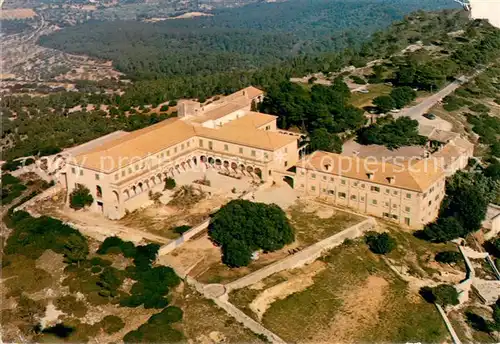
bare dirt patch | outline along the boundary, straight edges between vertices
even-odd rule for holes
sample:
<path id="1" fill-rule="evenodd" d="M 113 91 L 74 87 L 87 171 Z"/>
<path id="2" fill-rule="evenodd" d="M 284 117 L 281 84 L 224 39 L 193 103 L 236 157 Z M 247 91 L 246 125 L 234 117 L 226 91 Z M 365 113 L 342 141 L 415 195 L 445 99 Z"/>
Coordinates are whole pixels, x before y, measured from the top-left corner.
<path id="1" fill-rule="evenodd" d="M 378 311 L 384 302 L 386 290 L 388 289 L 389 284 L 384 278 L 377 276 L 369 276 L 363 284 L 348 292 L 345 298 L 343 298 L 344 302 L 342 307 L 334 318 L 329 331 L 319 332 L 313 339 L 314 342 L 322 342 L 327 343 L 333 338 L 339 342 L 353 342 L 357 335 L 360 329 L 365 329 L 377 323 L 378 319 Z"/>
<path id="2" fill-rule="evenodd" d="M 283 299 L 292 294 L 301 291 L 314 284 L 313 277 L 317 274 L 325 269 L 325 264 L 319 261 L 316 261 L 310 265 L 302 269 L 301 268 L 301 273 L 292 277 L 286 281 L 278 284 L 262 291 L 252 302 L 249 307 L 257 316 L 260 321 L 263 315 L 273 302 L 277 300 Z"/>
<path id="3" fill-rule="evenodd" d="M 29 8 L 17 8 L 15 9 L 2 9 L 0 12 L 0 19 L 2 20 L 17 19 L 22 19 L 31 18 L 35 16 L 36 16 L 36 12 L 33 9 Z"/>

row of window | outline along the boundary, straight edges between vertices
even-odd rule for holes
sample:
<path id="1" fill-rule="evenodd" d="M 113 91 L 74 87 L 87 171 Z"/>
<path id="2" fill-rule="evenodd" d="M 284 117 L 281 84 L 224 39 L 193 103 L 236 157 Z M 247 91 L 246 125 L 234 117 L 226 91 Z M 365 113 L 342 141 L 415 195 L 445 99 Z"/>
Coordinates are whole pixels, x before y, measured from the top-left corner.
<path id="1" fill-rule="evenodd" d="M 258 153 L 256 150 L 252 149 L 250 151 L 250 155 L 253 157 L 257 157 Z M 213 148 L 213 141 L 207 141 L 208 149 L 212 150 Z M 204 148 L 204 141 L 203 139 L 199 139 L 199 146 L 200 148 Z M 224 144 L 223 148 L 225 152 L 229 152 L 229 144 Z M 242 147 L 238 147 L 238 153 L 242 155 L 244 154 L 244 148 Z M 264 152 L 262 156 L 266 159 L 270 158 L 267 152 Z M 287 150 L 286 146 L 284 150 L 287 154 Z"/>
<path id="2" fill-rule="evenodd" d="M 353 187 L 358 187 L 364 190 L 366 186 L 365 183 L 361 183 L 358 181 L 353 181 L 352 184 Z M 376 193 L 380 193 L 381 189 L 380 187 L 371 185 L 373 186 L 370 186 L 370 191 Z M 340 181 L 341 185 L 347 185 L 347 180 L 345 179 L 341 179 Z M 392 192 L 393 196 L 397 196 L 399 195 L 399 191 L 397 190 L 392 190 Z M 412 194 L 407 192 L 405 196 L 408 200 L 412 198 Z M 390 195 L 391 193 L 391 189 L 387 188 L 385 190 L 385 194 Z M 316 179 L 316 175 L 317 174 L 313 173 L 311 175 L 311 179 Z M 325 176 L 321 176 L 323 181 L 327 181 L 329 179 Z M 330 177 L 330 182 L 334 182 L 334 177 Z M 301 175 L 302 175 L 306 174 L 302 170 Z"/>

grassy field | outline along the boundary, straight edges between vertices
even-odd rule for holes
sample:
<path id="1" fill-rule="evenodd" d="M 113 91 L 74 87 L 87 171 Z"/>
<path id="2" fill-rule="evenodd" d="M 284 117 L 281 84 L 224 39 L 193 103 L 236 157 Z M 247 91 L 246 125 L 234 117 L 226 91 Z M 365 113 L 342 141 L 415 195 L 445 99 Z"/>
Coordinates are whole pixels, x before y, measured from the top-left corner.
<path id="1" fill-rule="evenodd" d="M 262 319 L 264 324 L 286 340 L 295 341 L 320 340 L 336 334 L 338 339 L 366 342 L 404 342 L 408 341 L 431 342 L 441 342 L 448 336 L 444 325 L 433 305 L 427 304 L 416 295 L 408 295 L 406 284 L 393 275 L 383 261 L 368 251 L 363 243 L 358 242 L 348 246 L 344 245 L 332 251 L 324 260 L 328 268 L 316 276 L 314 285 L 305 290 L 273 303 Z M 380 286 L 367 287 L 366 281 L 374 276 L 384 282 L 382 290 L 371 295 L 379 302 L 364 298 L 363 294 L 368 295 Z M 372 305 L 366 314 L 362 303 L 357 302 L 365 300 Z M 349 329 L 349 323 L 356 324 L 354 331 Z M 346 328 L 336 326 L 344 324 Z"/>
<path id="2" fill-rule="evenodd" d="M 231 317 L 223 310 L 217 307 L 213 301 L 205 299 L 191 287 L 185 286 L 173 293 L 173 299 L 172 303 L 182 309 L 184 313 L 183 320 L 181 324 L 183 331 L 189 342 L 208 343 L 216 342 L 243 343 L 264 343 L 255 334 L 246 328 Z"/>
<path id="3" fill-rule="evenodd" d="M 408 284 L 399 278 L 379 256 L 375 255 L 368 250 L 361 238 L 333 249 L 330 253 L 315 264 L 322 264 L 323 268 L 312 276 L 313 283 L 294 293 L 287 293 L 283 296 L 274 298 L 262 317 L 262 323 L 287 341 L 294 342 L 327 342 L 333 338 L 341 342 L 444 342 L 448 337 L 448 333 L 434 305 L 426 303 L 417 293 L 415 289 L 408 288 Z M 428 243 L 415 238 L 410 232 L 406 232 L 389 224 L 381 223 L 397 241 L 398 247 L 387 256 L 398 264 L 410 267 L 409 274 L 416 277 L 431 278 L 436 272 L 437 263 L 432 259 L 438 251 L 457 249 L 452 245 L 442 244 L 437 245 Z M 271 276 L 254 286 L 231 292 L 229 300 L 246 313 L 256 319 L 255 306 L 257 299 L 272 289 L 289 282 L 300 272 L 301 276 L 307 275 L 307 266 L 301 271 L 285 271 Z M 460 275 L 464 265 L 442 267 Z"/>
<path id="4" fill-rule="evenodd" d="M 378 96 L 383 95 L 388 95 L 391 91 L 392 87 L 387 85 L 381 84 L 374 84 L 366 86 L 370 92 L 365 94 L 358 92 L 352 93 L 351 98 L 351 104 L 356 107 L 363 108 L 363 107 L 372 105 L 372 100 Z"/>

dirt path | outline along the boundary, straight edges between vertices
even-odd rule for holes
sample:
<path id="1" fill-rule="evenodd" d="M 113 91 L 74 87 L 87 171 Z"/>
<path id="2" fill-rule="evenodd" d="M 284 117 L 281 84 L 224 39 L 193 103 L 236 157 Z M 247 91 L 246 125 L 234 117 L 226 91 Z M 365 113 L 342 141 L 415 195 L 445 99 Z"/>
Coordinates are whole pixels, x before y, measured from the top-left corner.
<path id="1" fill-rule="evenodd" d="M 249 306 L 251 310 L 255 313 L 260 321 L 261 321 L 264 314 L 274 301 L 283 299 L 290 295 L 301 291 L 314 284 L 313 277 L 327 267 L 324 262 L 316 261 L 305 268 L 298 274 L 292 277 L 286 281 L 264 290 L 255 298 Z"/>
<path id="2" fill-rule="evenodd" d="M 363 285 L 353 288 L 344 299 L 344 303 L 339 313 L 333 320 L 328 331 L 320 332 L 310 341 L 316 343 L 330 343 L 334 337 L 335 342 L 354 342 L 360 331 L 369 327 L 377 322 L 377 315 L 379 308 L 384 304 L 385 294 L 389 284 L 385 279 L 377 276 L 369 276 Z"/>

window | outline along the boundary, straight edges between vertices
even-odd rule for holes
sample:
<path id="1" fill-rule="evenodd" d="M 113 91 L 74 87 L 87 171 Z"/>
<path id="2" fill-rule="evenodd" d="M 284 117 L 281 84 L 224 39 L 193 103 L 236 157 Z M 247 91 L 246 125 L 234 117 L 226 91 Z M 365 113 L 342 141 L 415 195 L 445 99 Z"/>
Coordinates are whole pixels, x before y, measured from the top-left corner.
<path id="1" fill-rule="evenodd" d="M 123 178 L 126 174 L 126 172 L 124 169 L 121 173 L 121 174 Z"/>
<path id="2" fill-rule="evenodd" d="M 395 209 L 398 207 L 397 204 L 393 204 L 392 207 Z"/>
<path id="3" fill-rule="evenodd" d="M 316 187 L 315 186 L 311 186 L 311 190 L 314 191 L 316 190 Z"/>
<path id="4" fill-rule="evenodd" d="M 224 146 L 224 150 L 227 151 L 228 151 L 228 146 L 226 143 Z"/>
<path id="5" fill-rule="evenodd" d="M 305 173 L 302 169 L 300 172 L 301 177 L 302 176 L 306 175 L 305 174 Z"/>
<path id="6" fill-rule="evenodd" d="M 346 198 L 346 193 L 340 192 L 338 194 L 339 198 L 344 199 Z"/>
<path id="7" fill-rule="evenodd" d="M 213 142 L 211 141 L 208 142 L 208 147 L 209 149 L 213 149 Z"/>
<path id="8" fill-rule="evenodd" d="M 392 218 L 396 220 L 398 219 L 398 216 L 396 215 L 392 215 Z"/>
<path id="9" fill-rule="evenodd" d="M 405 224 L 409 226 L 410 224 L 410 218 L 406 217 L 405 218 Z"/>
<path id="10" fill-rule="evenodd" d="M 201 139 L 199 139 L 199 147 L 203 147 L 203 140 Z"/>
<path id="11" fill-rule="evenodd" d="M 362 197 L 364 196 L 360 197 L 360 202 L 364 202 L 364 197 Z"/>
<path id="12" fill-rule="evenodd" d="M 174 154 L 177 153 L 178 149 L 178 147 L 174 147 Z"/>
<path id="13" fill-rule="evenodd" d="M 304 184 L 300 184 L 300 187 L 303 188 L 304 188 Z"/>
<path id="14" fill-rule="evenodd" d="M 324 188 L 322 188 L 322 192 L 325 193 L 326 193 L 326 189 Z"/>
<path id="15" fill-rule="evenodd" d="M 167 157 L 170 156 L 170 151 L 168 150 L 167 149 L 166 154 Z"/>
<path id="16" fill-rule="evenodd" d="M 361 184 L 361 188 L 365 189 L 363 188 L 365 188 L 365 184 L 363 184 L 365 183 Z"/>
<path id="17" fill-rule="evenodd" d="M 79 172 L 80 176 L 83 176 L 83 170 L 80 170 Z"/>
<path id="18" fill-rule="evenodd" d="M 409 207 L 405 207 L 405 212 L 410 212 L 411 210 L 411 208 Z"/>
<path id="19" fill-rule="evenodd" d="M 328 179 L 326 178 L 328 177 L 324 176 L 321 178 L 325 181 Z"/>
<path id="20" fill-rule="evenodd" d="M 114 176 L 114 179 L 117 180 L 119 179 L 119 175 L 117 172 Z"/>
<path id="21" fill-rule="evenodd" d="M 311 176 L 312 179 L 315 179 L 316 178 L 316 174 L 314 173 L 312 173 Z"/>
<path id="22" fill-rule="evenodd" d="M 334 182 L 334 178 L 332 176 L 330 179 L 331 182 Z"/>
<path id="23" fill-rule="evenodd" d="M 268 153 L 264 153 L 264 158 L 267 159 L 268 159 L 269 156 Z"/>
<path id="24" fill-rule="evenodd" d="M 394 196 L 396 196 L 400 193 L 399 192 L 394 190 L 393 193 Z"/>
<path id="25" fill-rule="evenodd" d="M 96 173 L 95 175 L 95 179 L 98 180 L 100 179 L 100 175 Z"/>
<path id="26" fill-rule="evenodd" d="M 137 163 L 134 167 L 136 171 L 139 170 L 139 166 Z"/>
<path id="27" fill-rule="evenodd" d="M 389 207 L 389 202 L 386 202 L 384 203 L 386 207 Z"/>
<path id="28" fill-rule="evenodd" d="M 423 198 L 426 198 L 427 197 L 427 193 L 424 193 L 423 196 Z"/>
<path id="29" fill-rule="evenodd" d="M 384 212 L 383 215 L 383 217 L 390 217 L 390 214 L 386 212 Z"/>
<path id="30" fill-rule="evenodd" d="M 131 174 L 132 172 L 132 168 L 129 167 L 128 170 L 128 174 Z"/>
<path id="31" fill-rule="evenodd" d="M 284 163 L 285 168 L 286 167 L 288 166 L 288 162 L 286 160 Z"/>
<path id="32" fill-rule="evenodd" d="M 351 195 L 350 199 L 351 198 L 352 201 L 353 199 L 355 202 L 356 199 L 356 195 Z"/>
<path id="33" fill-rule="evenodd" d="M 411 194 L 409 193 L 407 193 L 406 196 L 407 199 L 411 199 Z"/>
<path id="34" fill-rule="evenodd" d="M 380 192 L 380 188 L 376 186 L 371 186 L 371 191 L 374 192 L 378 192 L 376 193 Z"/>
<path id="35" fill-rule="evenodd" d="M 187 147 L 190 147 L 190 142 L 189 140 L 186 144 Z"/>
<path id="36" fill-rule="evenodd" d="M 440 195 L 438 193 L 435 198 L 436 202 L 437 201 Z"/>
<path id="37" fill-rule="evenodd" d="M 242 154 L 243 154 L 243 149 L 241 146 L 239 149 L 239 153 Z"/>
<path id="38" fill-rule="evenodd" d="M 266 130 L 270 130 L 271 127 L 269 125 L 265 127 Z"/>
<path id="39" fill-rule="evenodd" d="M 385 189 L 385 193 L 388 194 L 390 194 L 390 189 Z"/>
<path id="40" fill-rule="evenodd" d="M 72 174 L 76 174 L 76 169 L 73 167 L 71 168 Z"/>
<path id="41" fill-rule="evenodd" d="M 332 190 L 328 190 L 328 194 L 330 195 L 334 195 L 336 193 Z"/>
<path id="42" fill-rule="evenodd" d="M 346 180 L 342 179 L 341 182 L 342 185 L 345 185 L 346 184 Z"/>
<path id="43" fill-rule="evenodd" d="M 184 150 L 184 144 L 181 144 L 181 150 Z"/>
<path id="44" fill-rule="evenodd" d="M 254 150 L 251 151 L 251 156 L 255 157 L 256 155 L 256 151 Z"/>
<path id="45" fill-rule="evenodd" d="M 431 206 L 432 202 L 432 201 L 431 199 L 428 203 L 428 206 Z"/>
<path id="46" fill-rule="evenodd" d="M 284 150 L 285 153 L 287 153 L 287 147 L 285 147 Z"/>
<path id="47" fill-rule="evenodd" d="M 354 187 L 357 187 L 359 183 L 358 181 L 355 181 L 353 184 Z"/>
<path id="48" fill-rule="evenodd" d="M 372 199 L 372 203 L 373 205 L 377 205 L 378 203 L 379 202 L 375 199 Z"/>

